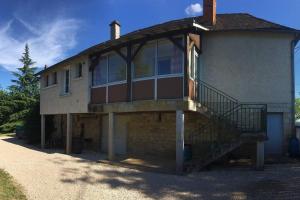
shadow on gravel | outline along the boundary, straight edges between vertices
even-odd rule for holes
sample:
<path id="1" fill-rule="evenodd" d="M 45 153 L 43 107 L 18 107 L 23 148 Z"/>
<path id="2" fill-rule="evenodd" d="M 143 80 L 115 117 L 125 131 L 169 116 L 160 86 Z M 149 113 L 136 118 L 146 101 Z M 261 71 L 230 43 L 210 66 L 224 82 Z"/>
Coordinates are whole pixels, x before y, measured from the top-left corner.
<path id="1" fill-rule="evenodd" d="M 6 137 L 4 138 L 0 138 L 1 140 L 17 145 L 21 146 L 25 148 L 31 149 L 36 151 L 40 151 L 41 152 L 50 154 L 55 153 L 61 153 L 65 152 L 61 149 L 42 149 L 41 150 L 40 145 L 32 145 L 27 143 L 26 140 L 15 138 L 17 137 Z"/>
<path id="2" fill-rule="evenodd" d="M 79 173 L 78 169 L 74 168 L 63 168 L 61 176 L 61 181 L 68 184 L 76 184 L 80 183 L 93 185 L 98 184 L 103 184 L 109 186 L 112 190 L 117 189 L 125 189 L 129 191 L 138 191 L 144 194 L 146 197 L 158 199 L 165 198 L 192 199 L 282 199 L 300 199 L 300 165 L 268 165 L 264 171 L 252 171 L 248 169 L 235 169 L 217 170 L 195 173 L 185 176 L 180 176 L 157 173 L 146 172 L 107 165 L 98 169 L 91 165 L 102 165 L 98 163 L 90 164 L 86 162 L 84 170 Z M 77 178 L 73 177 L 77 174 Z"/>
<path id="3" fill-rule="evenodd" d="M 191 174 L 187 176 L 180 176 L 157 173 L 146 172 L 96 163 L 99 158 L 100 154 L 85 153 L 80 155 L 71 155 L 77 159 L 60 158 L 58 155 L 48 159 L 52 162 L 58 165 L 62 165 L 66 162 L 74 162 L 74 168 L 66 167 L 61 170 L 61 177 L 60 181 L 69 184 L 79 184 L 90 185 L 103 184 L 113 189 L 125 189 L 129 191 L 137 191 L 143 194 L 145 197 L 159 199 L 166 198 L 189 199 L 260 199 L 300 199 L 300 164 L 266 165 L 265 171 L 252 171 L 248 169 L 221 169 Z M 24 141 L 13 138 L 5 138 L 4 141 L 46 153 L 60 153 L 59 150 L 48 150 L 42 151 L 37 147 L 26 144 Z M 97 168 L 97 165 L 102 165 L 102 167 Z"/>

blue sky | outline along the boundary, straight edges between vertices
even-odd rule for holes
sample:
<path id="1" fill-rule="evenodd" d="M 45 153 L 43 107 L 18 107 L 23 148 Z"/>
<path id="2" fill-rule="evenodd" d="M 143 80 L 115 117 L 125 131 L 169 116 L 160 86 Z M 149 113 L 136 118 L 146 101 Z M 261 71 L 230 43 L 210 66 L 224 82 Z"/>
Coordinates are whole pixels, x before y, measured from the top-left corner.
<path id="1" fill-rule="evenodd" d="M 108 39 L 109 37 L 109 23 L 115 19 L 120 20 L 122 27 L 121 35 L 130 32 L 134 30 L 170 20 L 186 17 L 190 15 L 202 15 L 201 8 L 202 0 L 90 0 L 86 1 L 78 0 L 2 0 L 0 10 L 0 84 L 4 89 L 9 85 L 12 77 L 10 72 L 21 66 L 18 60 L 22 53 L 25 43 L 29 43 L 32 59 L 36 61 L 37 68 L 46 65 L 51 65 L 61 60 L 79 52 L 86 48 Z M 217 13 L 229 13 L 246 12 L 271 21 L 295 28 L 300 29 L 300 0 L 217 0 Z M 300 50 L 295 57 L 296 67 L 296 93 L 298 97 L 300 92 Z"/>

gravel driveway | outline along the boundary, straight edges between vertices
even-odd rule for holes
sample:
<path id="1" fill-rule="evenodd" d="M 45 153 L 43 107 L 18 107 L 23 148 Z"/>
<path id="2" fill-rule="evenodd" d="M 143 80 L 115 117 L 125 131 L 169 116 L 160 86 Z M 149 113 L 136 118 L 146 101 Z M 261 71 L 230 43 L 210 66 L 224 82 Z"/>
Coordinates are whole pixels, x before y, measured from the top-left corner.
<path id="1" fill-rule="evenodd" d="M 188 176 L 179 176 L 146 172 L 119 167 L 96 163 L 92 161 L 97 159 L 100 155 L 91 153 L 81 155 L 81 158 L 67 155 L 61 153 L 53 150 L 42 151 L 31 146 L 23 144 L 21 141 L 8 137 L 0 137 L 0 167 L 8 171 L 24 187 L 27 198 L 40 200 L 47 199 L 55 200 L 62 199 L 86 199 L 90 200 L 97 199 L 205 199 L 300 199 L 300 165 L 275 165 L 267 166 L 265 171 L 262 172 L 252 171 L 248 169 L 232 169 L 195 173 Z"/>

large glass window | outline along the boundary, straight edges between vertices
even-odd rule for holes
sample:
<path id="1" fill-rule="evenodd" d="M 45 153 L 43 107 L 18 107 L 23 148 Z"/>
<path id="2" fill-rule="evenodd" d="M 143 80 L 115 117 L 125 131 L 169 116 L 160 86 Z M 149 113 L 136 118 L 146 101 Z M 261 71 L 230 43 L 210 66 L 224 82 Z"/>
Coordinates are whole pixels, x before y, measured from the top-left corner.
<path id="1" fill-rule="evenodd" d="M 139 52 L 135 58 L 133 62 L 134 66 L 134 78 L 139 78 L 150 77 L 154 75 L 155 71 L 155 53 L 156 43 L 152 43 L 152 44 L 145 45 Z"/>
<path id="2" fill-rule="evenodd" d="M 181 73 L 182 73 L 183 54 L 181 50 L 175 45 L 170 41 L 166 40 L 162 41 L 158 41 L 157 65 L 158 75 L 176 74 Z M 179 39 L 175 39 L 177 40 L 176 42 L 182 44 L 182 40 L 181 38 Z"/>
<path id="3" fill-rule="evenodd" d="M 107 57 L 102 57 L 99 61 L 99 63 L 95 67 L 93 71 L 93 85 L 97 85 L 106 84 L 107 82 Z"/>
<path id="4" fill-rule="evenodd" d="M 101 85 L 114 82 L 122 81 L 126 80 L 126 63 L 123 59 L 122 57 L 117 54 L 110 54 L 110 55 L 100 58 L 99 63 L 95 67 L 93 71 L 93 84 L 94 86 Z"/>
<path id="5" fill-rule="evenodd" d="M 126 80 L 126 63 L 123 59 L 123 58 L 116 54 L 113 54 L 109 56 L 109 60 L 108 75 L 108 81 L 111 82 L 121 81 Z"/>

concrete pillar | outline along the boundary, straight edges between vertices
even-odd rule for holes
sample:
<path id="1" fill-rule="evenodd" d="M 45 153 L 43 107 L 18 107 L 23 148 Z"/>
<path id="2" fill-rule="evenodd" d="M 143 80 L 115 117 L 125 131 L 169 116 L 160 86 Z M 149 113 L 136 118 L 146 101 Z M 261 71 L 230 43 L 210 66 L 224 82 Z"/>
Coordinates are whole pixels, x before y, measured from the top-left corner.
<path id="1" fill-rule="evenodd" d="M 264 153 L 265 155 L 264 150 L 264 141 L 257 141 L 257 150 L 256 154 L 257 152 L 256 165 L 256 169 L 259 170 L 263 170 L 264 168 Z"/>
<path id="2" fill-rule="evenodd" d="M 184 112 L 181 110 L 177 110 L 176 113 L 176 172 L 177 174 L 181 174 L 183 172 L 184 156 Z"/>
<path id="3" fill-rule="evenodd" d="M 41 148 L 44 149 L 45 147 L 45 115 L 42 114 L 41 117 Z"/>
<path id="4" fill-rule="evenodd" d="M 112 112 L 111 111 L 108 115 L 108 158 L 109 160 L 113 160 L 115 156 L 114 147 L 114 140 L 115 124 L 115 114 Z"/>
<path id="5" fill-rule="evenodd" d="M 67 126 L 66 141 L 66 152 L 67 154 L 71 154 L 72 146 L 72 115 L 71 113 L 67 113 Z"/>

